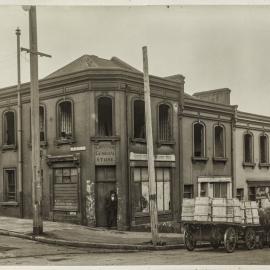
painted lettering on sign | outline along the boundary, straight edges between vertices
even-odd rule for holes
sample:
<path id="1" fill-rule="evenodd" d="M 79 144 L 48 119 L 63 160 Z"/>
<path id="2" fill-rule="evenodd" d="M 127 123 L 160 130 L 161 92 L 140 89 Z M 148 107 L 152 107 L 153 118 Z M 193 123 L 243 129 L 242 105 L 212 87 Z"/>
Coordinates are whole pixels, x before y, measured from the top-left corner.
<path id="1" fill-rule="evenodd" d="M 115 165 L 116 160 L 115 155 L 115 146 L 110 144 L 100 144 L 96 146 L 95 153 L 95 161 L 96 165 Z"/>

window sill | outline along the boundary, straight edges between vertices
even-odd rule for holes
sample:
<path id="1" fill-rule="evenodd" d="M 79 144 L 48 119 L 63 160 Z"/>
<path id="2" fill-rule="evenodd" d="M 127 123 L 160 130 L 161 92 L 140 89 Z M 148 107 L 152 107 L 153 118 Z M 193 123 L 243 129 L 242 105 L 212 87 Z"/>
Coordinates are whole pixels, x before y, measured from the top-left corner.
<path id="1" fill-rule="evenodd" d="M 146 144 L 146 139 L 140 138 L 131 138 L 130 142 L 131 141 L 133 143 L 137 143 Z"/>
<path id="2" fill-rule="evenodd" d="M 59 139 L 61 138 L 55 140 L 55 144 L 58 146 L 65 145 L 69 144 L 70 145 L 75 143 L 76 142 L 74 138 L 66 139 Z"/>
<path id="3" fill-rule="evenodd" d="M 158 140 L 157 145 L 175 145 L 176 142 L 171 140 L 172 141 L 159 141 Z"/>
<path id="4" fill-rule="evenodd" d="M 209 158 L 207 157 L 194 157 L 193 155 L 192 160 L 194 162 L 207 162 Z"/>
<path id="5" fill-rule="evenodd" d="M 215 162 L 219 162 L 226 163 L 228 159 L 229 158 L 221 157 L 213 157 L 213 161 Z"/>
<path id="6" fill-rule="evenodd" d="M 0 202 L 0 206 L 17 206 L 20 204 L 18 202 L 14 201 L 6 201 L 4 202 Z"/>
<path id="7" fill-rule="evenodd" d="M 242 164 L 244 168 L 247 167 L 249 167 L 254 168 L 256 165 L 256 163 L 251 163 L 243 162 Z"/>
<path id="8" fill-rule="evenodd" d="M 270 164 L 268 163 L 259 163 L 259 168 L 267 168 L 267 170 L 270 166 Z"/>
<path id="9" fill-rule="evenodd" d="M 17 147 L 15 146 L 17 145 L 3 145 L 2 147 L 2 151 L 7 151 L 11 150 L 15 151 Z"/>
<path id="10" fill-rule="evenodd" d="M 98 142 L 103 141 L 110 141 L 114 142 L 116 141 L 120 141 L 120 137 L 118 136 L 92 136 L 91 138 L 90 136 L 90 141 Z"/>

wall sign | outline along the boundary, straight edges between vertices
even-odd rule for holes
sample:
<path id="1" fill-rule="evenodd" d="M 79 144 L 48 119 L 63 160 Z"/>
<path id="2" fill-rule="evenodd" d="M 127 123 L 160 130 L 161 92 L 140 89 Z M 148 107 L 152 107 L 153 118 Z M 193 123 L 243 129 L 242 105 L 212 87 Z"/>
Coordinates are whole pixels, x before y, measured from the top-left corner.
<path id="1" fill-rule="evenodd" d="M 84 146 L 80 146 L 78 147 L 70 147 L 70 151 L 85 151 L 86 149 L 86 147 Z"/>
<path id="2" fill-rule="evenodd" d="M 167 161 L 174 162 L 175 160 L 175 155 L 171 154 L 172 155 L 168 155 L 162 154 L 164 155 L 155 155 L 155 161 Z M 130 160 L 137 160 L 146 161 L 147 159 L 147 154 L 143 154 L 139 153 L 130 152 Z"/>
<path id="3" fill-rule="evenodd" d="M 101 143 L 95 146 L 95 164 L 98 165 L 115 165 L 116 161 L 115 152 L 115 145 L 113 145 L 109 143 Z"/>

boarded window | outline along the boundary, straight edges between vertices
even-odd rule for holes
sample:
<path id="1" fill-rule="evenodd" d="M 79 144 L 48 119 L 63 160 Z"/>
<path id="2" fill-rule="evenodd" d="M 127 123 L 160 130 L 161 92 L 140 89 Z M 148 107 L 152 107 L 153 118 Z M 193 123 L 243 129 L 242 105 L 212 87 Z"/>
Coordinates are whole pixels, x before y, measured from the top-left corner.
<path id="1" fill-rule="evenodd" d="M 72 138 L 73 134 L 72 108 L 72 103 L 69 101 L 64 101 L 59 104 L 59 127 L 60 137 L 64 139 Z"/>
<path id="2" fill-rule="evenodd" d="M 145 108 L 144 101 L 140 100 L 135 100 L 134 103 L 134 121 L 133 125 L 134 129 L 134 138 L 143 139 L 145 139 L 146 134 L 145 125 Z"/>
<path id="3" fill-rule="evenodd" d="M 193 141 L 194 149 L 194 157 L 204 157 L 205 155 L 205 130 L 204 125 L 200 123 L 195 123 L 193 127 L 193 133 L 194 143 Z"/>
<path id="4" fill-rule="evenodd" d="M 224 128 L 221 126 L 215 126 L 214 131 L 214 135 L 215 153 L 215 157 L 221 158 L 219 157 L 225 157 L 225 153 L 224 136 Z"/>
<path id="5" fill-rule="evenodd" d="M 16 178 L 15 169 L 4 169 L 4 179 L 5 193 L 4 195 L 5 201 L 16 201 Z"/>
<path id="6" fill-rule="evenodd" d="M 112 99 L 108 97 L 102 97 L 98 99 L 98 135 L 101 136 L 112 136 L 112 116 L 113 118 L 112 110 Z"/>
<path id="7" fill-rule="evenodd" d="M 15 138 L 16 134 L 15 127 L 15 114 L 13 111 L 9 111 L 4 113 L 4 144 L 7 145 L 15 145 Z"/>
<path id="8" fill-rule="evenodd" d="M 244 162 L 247 163 L 252 163 L 253 161 L 253 148 L 252 150 L 253 144 L 253 139 L 251 134 L 248 133 L 244 135 Z"/>
<path id="9" fill-rule="evenodd" d="M 159 106 L 159 140 L 164 141 L 169 141 L 171 138 L 171 119 L 170 107 L 167 105 L 163 104 Z"/>
<path id="10" fill-rule="evenodd" d="M 76 168 L 56 168 L 58 169 L 54 169 L 54 184 L 53 188 L 54 188 L 53 192 L 54 198 L 54 210 L 69 211 L 78 211 L 78 181 L 79 183 L 78 174 L 78 169 Z"/>
<path id="11" fill-rule="evenodd" d="M 39 123 L 40 127 L 40 141 L 45 141 L 45 110 L 44 106 L 40 106 L 39 109 L 39 119 L 40 125 Z"/>
<path id="12" fill-rule="evenodd" d="M 268 137 L 265 135 L 261 135 L 260 138 L 260 163 L 268 163 Z"/>
<path id="13" fill-rule="evenodd" d="M 133 198 L 133 202 L 135 206 L 135 212 L 144 212 L 149 213 L 149 189 L 148 172 L 148 168 L 134 168 L 134 183 Z M 170 202 L 170 186 L 171 176 L 169 168 L 156 168 L 156 185 L 157 203 L 157 207 L 158 211 L 167 211 L 171 209 Z"/>
<path id="14" fill-rule="evenodd" d="M 193 198 L 193 185 L 184 185 L 184 198 Z"/>

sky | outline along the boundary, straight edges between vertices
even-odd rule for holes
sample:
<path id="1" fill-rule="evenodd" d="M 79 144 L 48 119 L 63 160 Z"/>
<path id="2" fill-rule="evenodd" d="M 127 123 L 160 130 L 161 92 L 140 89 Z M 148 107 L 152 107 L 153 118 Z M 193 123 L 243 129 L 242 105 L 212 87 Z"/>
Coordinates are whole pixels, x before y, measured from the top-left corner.
<path id="1" fill-rule="evenodd" d="M 38 50 L 52 55 L 52 58 L 39 57 L 39 78 L 42 78 L 68 63 L 85 54 L 94 55 L 107 59 L 116 56 L 138 69 L 142 70 L 142 46 L 148 46 L 149 73 L 154 75 L 163 77 L 175 74 L 182 74 L 185 78 L 185 92 L 191 94 L 196 92 L 222 88 L 231 88 L 231 104 L 238 105 L 238 110 L 270 116 L 270 6 L 251 6 L 124 6 L 112 7 L 76 6 L 37 6 L 38 42 Z M 0 32 L 1 36 L 0 49 L 0 88 L 16 84 L 17 78 L 16 51 L 16 38 L 15 31 L 18 26 L 22 30 L 21 41 L 21 47 L 29 48 L 28 25 L 28 13 L 19 6 L 0 6 Z M 29 81 L 29 55 L 23 51 L 21 56 L 22 82 Z"/>

